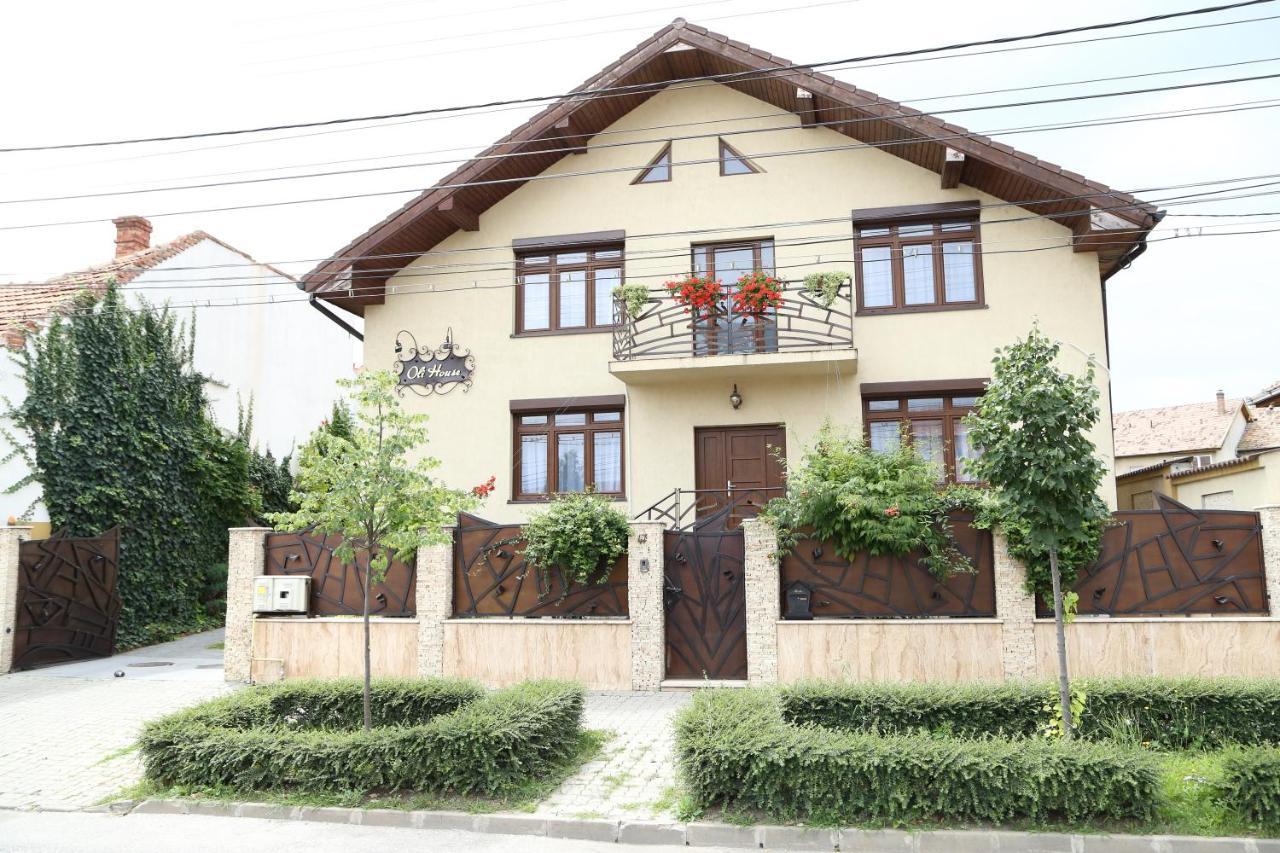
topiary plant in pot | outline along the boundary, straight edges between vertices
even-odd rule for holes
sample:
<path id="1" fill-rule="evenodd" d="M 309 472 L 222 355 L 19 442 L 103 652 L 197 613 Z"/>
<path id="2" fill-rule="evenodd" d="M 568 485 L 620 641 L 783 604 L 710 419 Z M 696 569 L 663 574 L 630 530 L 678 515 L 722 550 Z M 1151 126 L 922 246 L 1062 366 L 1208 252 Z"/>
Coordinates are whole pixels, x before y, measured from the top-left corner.
<path id="1" fill-rule="evenodd" d="M 566 590 L 571 583 L 594 584 L 605 580 L 617 558 L 626 552 L 629 527 L 625 514 L 613 507 L 604 497 L 589 493 L 575 493 L 557 496 L 546 510 L 534 514 L 522 529 L 526 544 L 524 554 L 526 562 L 541 574 L 544 588 L 549 588 L 548 575 L 553 568 L 563 572 Z"/>

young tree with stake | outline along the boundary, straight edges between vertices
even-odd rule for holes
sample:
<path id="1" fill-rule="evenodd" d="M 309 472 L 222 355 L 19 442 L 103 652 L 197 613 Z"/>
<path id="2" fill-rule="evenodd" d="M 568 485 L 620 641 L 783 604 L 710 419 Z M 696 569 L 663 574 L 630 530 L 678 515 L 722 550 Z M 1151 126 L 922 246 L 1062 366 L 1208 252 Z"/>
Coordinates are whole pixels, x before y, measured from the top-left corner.
<path id="1" fill-rule="evenodd" d="M 1071 375 L 1054 366 L 1060 348 L 1035 326 L 1025 339 L 996 351 L 991 382 L 968 419 L 970 441 L 982 451 L 971 467 L 976 477 L 994 487 L 998 520 L 1009 540 L 1011 552 L 1029 566 L 1029 584 L 1035 592 L 1051 591 L 1054 608 L 1063 736 L 1070 739 L 1073 728 L 1070 686 L 1065 643 L 1063 577 L 1073 582 L 1079 569 L 1094 560 L 1110 513 L 1096 493 L 1105 469 L 1088 434 L 1100 418 L 1092 361 L 1082 376 Z M 1043 566 L 1047 557 L 1050 590 L 1044 590 Z"/>
<path id="2" fill-rule="evenodd" d="M 444 526 L 452 523 L 458 511 L 473 507 L 476 495 L 448 488 L 433 478 L 432 472 L 441 462 L 431 457 L 410 458 L 427 441 L 426 416 L 404 412 L 395 390 L 397 378 L 389 371 L 366 371 L 356 378 L 339 383 L 350 390 L 355 411 L 347 437 L 319 429 L 303 450 L 292 496 L 299 510 L 268 517 L 278 530 L 312 529 L 326 535 L 339 534 L 344 538 L 335 555 L 344 562 L 352 562 L 357 552 L 366 553 L 369 567 L 362 578 L 362 609 L 364 637 L 363 726 L 367 732 L 371 727 L 370 597 L 372 586 L 383 581 L 393 554 L 411 555 L 416 549 L 445 541 Z"/>

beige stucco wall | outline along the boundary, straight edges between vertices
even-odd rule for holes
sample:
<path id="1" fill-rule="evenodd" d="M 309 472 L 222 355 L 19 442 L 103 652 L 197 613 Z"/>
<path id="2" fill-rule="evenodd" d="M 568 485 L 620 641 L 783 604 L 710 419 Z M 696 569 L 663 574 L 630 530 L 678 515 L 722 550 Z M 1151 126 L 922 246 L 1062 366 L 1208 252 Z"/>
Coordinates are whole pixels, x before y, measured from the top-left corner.
<path id="1" fill-rule="evenodd" d="M 778 680 L 784 683 L 807 679 L 829 679 L 847 681 L 952 682 L 1002 679 L 1004 675 L 1001 657 L 1001 624 L 999 620 L 934 619 L 930 620 L 815 620 L 777 623 Z"/>
<path id="2" fill-rule="evenodd" d="M 491 687 L 500 687 L 535 678 L 558 678 L 579 681 L 591 690 L 632 690 L 631 643 L 632 626 L 629 620 L 541 620 L 488 618 L 451 620 L 444 624 L 444 675 L 472 679 Z"/>
<path id="3" fill-rule="evenodd" d="M 1151 492 L 1174 497 L 1174 490 L 1170 482 L 1164 473 L 1164 469 L 1160 469 L 1147 476 L 1140 477 L 1127 480 L 1118 480 L 1116 485 L 1117 499 L 1116 507 L 1121 510 L 1134 509 L 1132 502 L 1134 495 L 1143 492 Z"/>
<path id="4" fill-rule="evenodd" d="M 406 328 L 422 346 L 438 346 L 451 326 L 457 344 L 470 348 L 476 359 L 475 383 L 469 392 L 422 398 L 406 393 L 411 408 L 431 415 L 432 453 L 445 461 L 439 473 L 451 485 L 470 486 L 497 474 L 497 490 L 480 513 L 496 520 L 523 520 L 530 505 L 511 505 L 512 463 L 510 399 L 627 393 L 629 387 L 608 372 L 612 341 L 608 333 L 515 338 L 511 239 L 625 228 L 627 280 L 655 286 L 688 270 L 690 241 L 774 237 L 779 273 L 795 279 L 820 268 L 852 270 L 852 228 L 847 219 L 852 209 L 968 200 L 999 201 L 970 188 L 940 189 L 939 176 L 874 148 L 757 159 L 765 173 L 724 178 L 718 175 L 716 138 L 674 141 L 674 160 L 711 162 L 675 167 L 670 183 L 633 186 L 629 182 L 664 142 L 652 131 L 631 133 L 640 127 L 774 114 L 776 109 L 724 86 L 668 88 L 623 118 L 584 155 L 566 157 L 547 174 L 619 169 L 605 174 L 529 182 L 482 215 L 478 232 L 456 232 L 434 251 L 502 248 L 425 256 L 390 280 L 385 304 L 366 309 L 366 365 L 391 368 L 395 334 Z M 1063 365 L 1082 370 L 1086 358 L 1073 347 L 1106 358 L 1097 256 L 1064 249 L 997 254 L 1068 243 L 1069 229 L 1041 219 L 997 223 L 1029 215 L 1019 208 L 988 208 L 982 213 L 986 309 L 855 318 L 856 376 L 850 364 L 816 364 L 807 378 L 752 375 L 702 380 L 687 375 L 631 391 L 628 409 L 628 509 L 641 510 L 678 485 L 693 486 L 692 428 L 699 425 L 786 423 L 789 457 L 794 459 L 825 416 L 855 425 L 860 417 L 859 383 L 987 377 L 993 348 L 1025 333 L 1037 317 L 1046 333 L 1064 342 Z M 730 129 L 776 127 L 780 131 L 730 137 L 733 145 L 749 157 L 773 151 L 852 145 L 850 138 L 826 129 L 801 129 L 792 114 L 732 121 Z M 1103 413 L 1094 441 L 1111 469 L 1110 403 L 1104 372 L 1099 375 Z M 723 226 L 721 234 L 643 238 L 636 235 Z M 787 228 L 765 224 L 827 217 L 836 221 Z M 726 401 L 734 381 L 747 402 L 735 412 Z M 496 271 L 461 271 L 447 267 L 464 262 L 499 267 Z M 653 140 L 651 146 L 599 147 L 632 139 Z M 785 245 L 783 241 L 835 238 L 819 245 Z M 1108 480 L 1102 494 L 1114 500 L 1114 484 Z"/>
<path id="5" fill-rule="evenodd" d="M 1069 667 L 1073 676 L 1104 676 L 1127 675 L 1280 677 L 1280 657 L 1274 653 L 1280 640 L 1280 620 L 1256 617 L 1133 618 L 1081 618 L 1066 628 Z M 1053 620 L 1036 620 L 1037 675 L 1048 679 L 1057 674 L 1056 649 Z"/>
<path id="6" fill-rule="evenodd" d="M 254 618 L 253 623 L 251 678 L 256 683 L 272 682 L 280 679 L 350 677 L 363 675 L 363 622 L 352 618 Z M 410 619 L 375 619 L 370 622 L 371 671 L 374 677 L 411 677 L 417 675 L 417 621 Z"/>
<path id="7" fill-rule="evenodd" d="M 1175 499 L 1191 508 L 1201 508 L 1204 495 L 1227 491 L 1232 491 L 1232 505 L 1228 508 L 1239 510 L 1252 510 L 1260 506 L 1280 502 L 1280 451 L 1260 455 L 1256 463 L 1246 463 L 1242 466 L 1181 477 L 1172 481 L 1175 487 Z"/>

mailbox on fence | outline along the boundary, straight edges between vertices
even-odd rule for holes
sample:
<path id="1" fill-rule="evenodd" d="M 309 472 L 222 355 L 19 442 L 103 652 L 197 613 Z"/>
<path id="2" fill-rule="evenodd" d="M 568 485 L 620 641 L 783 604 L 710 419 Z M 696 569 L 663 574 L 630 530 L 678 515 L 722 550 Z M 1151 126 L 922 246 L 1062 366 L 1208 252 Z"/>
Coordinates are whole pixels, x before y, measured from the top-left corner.
<path id="1" fill-rule="evenodd" d="M 794 581 L 786 587 L 785 594 L 786 607 L 784 618 L 788 620 L 812 620 L 813 616 L 811 607 L 812 589 L 808 584 L 800 581 Z"/>
<path id="2" fill-rule="evenodd" d="M 292 614 L 306 614 L 308 610 L 311 578 L 307 576 L 282 576 L 262 575 L 256 577 L 254 582 L 253 613 Z"/>

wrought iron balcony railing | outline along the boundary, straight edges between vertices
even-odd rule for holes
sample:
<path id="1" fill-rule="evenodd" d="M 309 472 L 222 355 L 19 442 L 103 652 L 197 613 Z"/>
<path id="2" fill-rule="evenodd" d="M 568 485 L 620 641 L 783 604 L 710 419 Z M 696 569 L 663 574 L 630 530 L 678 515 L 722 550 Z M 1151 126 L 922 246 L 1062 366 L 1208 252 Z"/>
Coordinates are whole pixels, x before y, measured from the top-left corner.
<path id="1" fill-rule="evenodd" d="M 803 283 L 787 281 L 783 288 L 781 305 L 762 314 L 734 314 L 730 298 L 724 299 L 710 315 L 695 316 L 663 290 L 651 290 L 649 300 L 637 317 L 630 317 L 623 302 L 614 300 L 615 324 L 613 335 L 613 358 L 619 361 L 642 359 L 765 353 L 847 347 L 852 347 L 852 287 L 849 281 L 842 283 L 831 306 L 824 305 L 824 300 L 808 292 Z"/>

